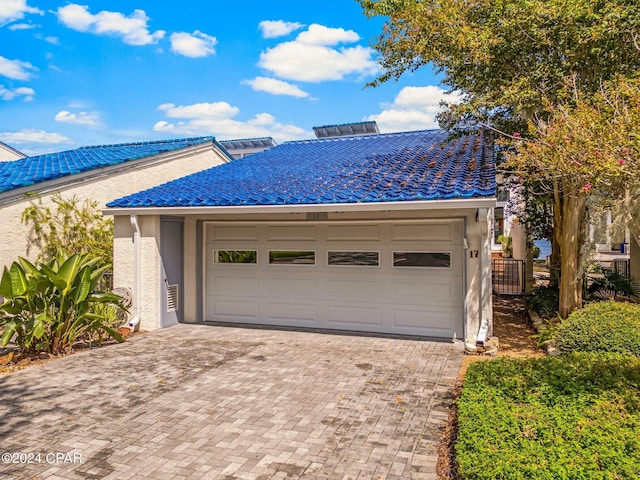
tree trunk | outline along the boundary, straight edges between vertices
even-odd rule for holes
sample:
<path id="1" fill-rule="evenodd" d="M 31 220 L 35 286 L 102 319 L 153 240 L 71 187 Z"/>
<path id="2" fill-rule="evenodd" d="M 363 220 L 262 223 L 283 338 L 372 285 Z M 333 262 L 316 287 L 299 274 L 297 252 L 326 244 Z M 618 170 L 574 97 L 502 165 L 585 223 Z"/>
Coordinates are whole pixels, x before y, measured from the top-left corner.
<path id="1" fill-rule="evenodd" d="M 549 285 L 552 287 L 559 287 L 561 267 L 561 254 L 560 239 L 562 235 L 563 228 L 562 221 L 563 216 L 562 212 L 563 194 L 558 182 L 554 182 L 553 203 L 553 232 L 551 240 L 550 276 L 550 281 Z"/>
<path id="2" fill-rule="evenodd" d="M 554 234 L 550 240 L 551 246 L 551 253 L 549 263 L 550 277 L 550 281 L 549 285 L 553 287 L 559 285 L 560 270 L 560 246 L 558 241 L 558 237 Z"/>
<path id="3" fill-rule="evenodd" d="M 560 296 L 559 303 L 559 315 L 563 318 L 567 318 L 572 311 L 582 307 L 583 279 L 582 258 L 582 248 L 585 235 L 586 201 L 585 196 L 562 195 L 560 204 L 561 224 L 560 233 L 557 237 L 560 249 L 560 275 L 559 292 Z"/>

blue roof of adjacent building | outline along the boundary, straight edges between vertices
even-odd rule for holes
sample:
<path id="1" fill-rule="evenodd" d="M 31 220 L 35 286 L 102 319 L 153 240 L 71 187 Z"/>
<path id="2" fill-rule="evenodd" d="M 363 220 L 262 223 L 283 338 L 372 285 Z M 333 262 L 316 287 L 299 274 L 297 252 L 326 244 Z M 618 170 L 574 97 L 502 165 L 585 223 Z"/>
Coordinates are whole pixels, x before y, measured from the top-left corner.
<path id="1" fill-rule="evenodd" d="M 492 141 L 482 132 L 451 139 L 446 131 L 439 130 L 409 132 L 333 138 L 287 142 L 249 157 L 211 168 L 111 202 L 107 206 L 126 208 L 149 207 L 246 206 L 325 204 L 408 201 L 485 197 L 495 197 L 495 162 Z"/>
<path id="2" fill-rule="evenodd" d="M 126 162 L 178 150 L 203 143 L 215 141 L 211 136 L 181 139 L 107 145 L 88 146 L 66 151 L 23 158 L 18 160 L 0 163 L 0 193 L 23 187 L 27 187 L 35 184 L 97 169 L 117 165 Z"/>

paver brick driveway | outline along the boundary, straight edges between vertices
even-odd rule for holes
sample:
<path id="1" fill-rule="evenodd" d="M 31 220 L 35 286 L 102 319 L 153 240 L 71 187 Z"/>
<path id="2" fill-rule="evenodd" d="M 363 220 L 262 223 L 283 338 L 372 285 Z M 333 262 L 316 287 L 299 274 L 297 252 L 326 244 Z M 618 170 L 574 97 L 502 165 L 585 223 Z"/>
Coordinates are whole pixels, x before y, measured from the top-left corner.
<path id="1" fill-rule="evenodd" d="M 134 337 L 124 344 L 92 350 L 0 377 L 0 451 L 32 453 L 31 464 L 0 463 L 0 479 L 285 479 L 436 479 L 437 443 L 444 424 L 463 350 L 460 344 L 427 341 L 214 326 L 180 325 Z M 21 462 L 29 458 L 15 456 L 9 460 Z M 55 453 L 71 455 L 54 457 Z"/>

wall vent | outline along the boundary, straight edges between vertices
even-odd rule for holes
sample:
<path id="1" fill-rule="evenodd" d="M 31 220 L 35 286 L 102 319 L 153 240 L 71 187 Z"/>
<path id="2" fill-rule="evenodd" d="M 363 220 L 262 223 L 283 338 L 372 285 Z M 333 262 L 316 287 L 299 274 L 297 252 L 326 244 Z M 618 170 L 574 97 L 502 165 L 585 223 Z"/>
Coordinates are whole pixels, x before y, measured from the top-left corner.
<path id="1" fill-rule="evenodd" d="M 167 285 L 167 312 L 174 312 L 179 310 L 179 284 L 173 284 L 171 285 Z"/>

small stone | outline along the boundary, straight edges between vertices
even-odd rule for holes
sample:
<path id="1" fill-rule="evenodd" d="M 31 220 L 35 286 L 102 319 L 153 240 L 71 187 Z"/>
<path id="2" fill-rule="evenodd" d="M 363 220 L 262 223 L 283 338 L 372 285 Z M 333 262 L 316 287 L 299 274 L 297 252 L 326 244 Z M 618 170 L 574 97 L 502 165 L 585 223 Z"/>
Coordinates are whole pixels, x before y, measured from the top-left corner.
<path id="1" fill-rule="evenodd" d="M 498 352 L 498 347 L 494 345 L 492 346 L 487 346 L 487 348 L 485 348 L 484 355 L 493 357 L 497 356 Z"/>
<path id="2" fill-rule="evenodd" d="M 548 345 L 547 348 L 547 354 L 551 356 L 558 356 L 560 355 L 560 351 L 556 348 L 550 345 Z"/>
<path id="3" fill-rule="evenodd" d="M 478 352 L 478 348 L 475 343 L 469 342 L 465 342 L 465 346 L 464 350 L 466 354 L 477 354 Z"/>

